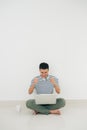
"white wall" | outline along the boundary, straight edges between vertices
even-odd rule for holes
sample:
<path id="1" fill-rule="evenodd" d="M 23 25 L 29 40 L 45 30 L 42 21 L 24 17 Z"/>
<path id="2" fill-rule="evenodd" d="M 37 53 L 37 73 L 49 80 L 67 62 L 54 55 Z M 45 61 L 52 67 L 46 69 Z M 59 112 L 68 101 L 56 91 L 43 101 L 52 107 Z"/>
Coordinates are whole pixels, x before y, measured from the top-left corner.
<path id="1" fill-rule="evenodd" d="M 39 74 L 38 67 L 39 63 L 44 61 L 49 63 L 50 67 L 50 73 L 58 77 L 61 89 L 61 97 L 68 99 L 87 99 L 87 2 L 82 0 L 78 1 L 76 0 L 72 1 L 64 0 L 25 0 L 19 0 L 15 1 L 7 0 L 8 1 L 2 0 L 4 1 L 0 1 L 0 100 L 26 100 L 30 97 L 27 92 L 31 79 L 35 76 Z"/>

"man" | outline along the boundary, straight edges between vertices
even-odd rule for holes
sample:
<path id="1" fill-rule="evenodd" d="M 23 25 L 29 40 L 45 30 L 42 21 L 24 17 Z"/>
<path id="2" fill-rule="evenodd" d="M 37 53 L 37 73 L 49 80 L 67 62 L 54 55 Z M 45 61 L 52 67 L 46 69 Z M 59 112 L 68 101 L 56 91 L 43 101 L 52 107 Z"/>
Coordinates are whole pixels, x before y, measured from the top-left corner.
<path id="1" fill-rule="evenodd" d="M 33 93 L 34 89 L 36 89 L 37 94 L 41 94 L 45 93 L 47 94 L 51 93 L 49 94 L 53 93 L 53 89 L 55 89 L 55 90 L 58 94 L 60 93 L 60 89 L 58 83 L 57 78 L 51 75 L 49 75 L 49 66 L 48 64 L 43 62 L 43 64 L 42 62 L 39 66 L 40 75 L 35 77 L 32 81 L 30 87 L 28 91 L 29 94 Z M 60 109 L 60 108 L 65 106 L 65 100 L 62 98 L 58 98 L 56 102 L 56 104 L 50 104 L 42 105 L 38 105 L 36 104 L 34 99 L 31 99 L 26 102 L 27 109 L 28 108 L 33 109 L 36 114 L 38 113 L 47 114 L 45 115 L 50 114 L 56 114 L 60 115 L 61 113 L 59 109 Z M 43 84 L 45 85 L 42 85 Z"/>

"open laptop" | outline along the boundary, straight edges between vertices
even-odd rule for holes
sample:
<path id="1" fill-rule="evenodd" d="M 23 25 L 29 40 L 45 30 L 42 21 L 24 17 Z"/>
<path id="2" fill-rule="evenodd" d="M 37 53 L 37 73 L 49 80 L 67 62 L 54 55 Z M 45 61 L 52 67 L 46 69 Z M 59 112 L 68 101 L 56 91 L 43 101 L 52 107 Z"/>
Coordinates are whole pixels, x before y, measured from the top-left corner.
<path id="1" fill-rule="evenodd" d="M 38 104 L 56 104 L 56 94 L 35 94 L 35 103 Z"/>

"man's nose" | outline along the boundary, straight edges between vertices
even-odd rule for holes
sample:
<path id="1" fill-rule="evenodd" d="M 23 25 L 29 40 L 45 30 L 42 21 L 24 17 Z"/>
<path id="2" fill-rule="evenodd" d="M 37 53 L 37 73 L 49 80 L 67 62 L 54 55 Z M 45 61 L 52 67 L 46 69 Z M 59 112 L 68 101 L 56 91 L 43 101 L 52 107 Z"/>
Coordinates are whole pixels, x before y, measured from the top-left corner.
<path id="1" fill-rule="evenodd" d="M 45 76 L 45 74 L 42 75 Z"/>

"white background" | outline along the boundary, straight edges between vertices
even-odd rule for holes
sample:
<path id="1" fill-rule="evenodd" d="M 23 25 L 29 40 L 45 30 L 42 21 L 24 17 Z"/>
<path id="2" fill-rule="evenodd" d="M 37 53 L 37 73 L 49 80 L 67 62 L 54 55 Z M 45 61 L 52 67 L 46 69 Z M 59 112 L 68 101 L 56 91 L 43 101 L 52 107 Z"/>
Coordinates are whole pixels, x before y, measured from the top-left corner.
<path id="1" fill-rule="evenodd" d="M 50 74 L 57 76 L 59 78 L 59 82 L 61 89 L 61 94 L 60 96 L 66 99 L 87 99 L 87 4 L 86 0 L 79 0 L 81 1 L 75 0 L 71 1 L 71 0 L 17 0 L 10 1 L 12 0 L 0 0 L 0 100 L 25 100 L 32 97 L 28 95 L 27 91 L 29 87 L 31 80 L 34 76 L 38 75 L 39 73 L 38 69 L 39 63 L 44 62 L 42 61 L 49 63 L 50 67 Z"/>

